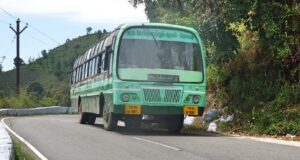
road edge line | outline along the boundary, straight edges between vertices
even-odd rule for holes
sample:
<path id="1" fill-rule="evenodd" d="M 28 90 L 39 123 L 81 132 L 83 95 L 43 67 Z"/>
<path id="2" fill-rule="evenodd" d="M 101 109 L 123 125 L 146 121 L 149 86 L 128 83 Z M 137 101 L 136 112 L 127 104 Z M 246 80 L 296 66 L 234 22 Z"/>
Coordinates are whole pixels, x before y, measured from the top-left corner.
<path id="1" fill-rule="evenodd" d="M 2 118 L 2 120 L 1 120 L 7 130 L 16 137 L 28 147 L 42 160 L 49 160 L 42 154 L 32 145 L 22 137 L 19 135 L 6 125 L 5 120 L 9 118 Z"/>
<path id="2" fill-rule="evenodd" d="M 269 138 L 253 137 L 248 136 L 244 136 L 234 135 L 233 138 L 238 139 L 247 140 L 251 140 L 253 141 L 266 143 L 273 144 L 282 145 L 294 147 L 300 147 L 300 142 L 296 141 L 289 141 L 277 139 Z"/>

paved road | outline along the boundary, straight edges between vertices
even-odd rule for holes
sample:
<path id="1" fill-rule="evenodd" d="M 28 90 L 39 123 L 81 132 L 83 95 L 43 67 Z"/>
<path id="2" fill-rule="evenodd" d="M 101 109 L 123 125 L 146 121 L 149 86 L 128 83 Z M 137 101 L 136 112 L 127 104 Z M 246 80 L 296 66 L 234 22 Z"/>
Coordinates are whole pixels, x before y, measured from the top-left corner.
<path id="1" fill-rule="evenodd" d="M 105 160 L 193 160 L 261 160 L 300 160 L 300 148 L 296 147 L 276 144 L 259 142 L 250 140 L 204 133 L 200 134 L 190 134 L 170 135 L 163 131 L 143 130 L 135 132 L 127 132 L 124 127 L 119 126 L 116 132 L 108 132 L 103 129 L 101 119 L 97 119 L 96 124 L 92 126 L 88 125 L 82 125 L 78 124 L 78 115 L 53 115 L 49 116 L 40 116 L 32 117 L 10 118 L 5 121 L 12 129 L 24 138 L 42 153 L 46 157 L 51 160 L 94 160 L 98 159 Z"/>

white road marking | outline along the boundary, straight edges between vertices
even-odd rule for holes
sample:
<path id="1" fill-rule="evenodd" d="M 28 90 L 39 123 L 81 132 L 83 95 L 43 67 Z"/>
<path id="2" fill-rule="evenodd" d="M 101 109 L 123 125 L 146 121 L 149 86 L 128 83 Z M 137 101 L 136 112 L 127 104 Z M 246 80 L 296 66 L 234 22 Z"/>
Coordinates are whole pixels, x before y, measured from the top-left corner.
<path id="1" fill-rule="evenodd" d="M 300 142 L 296 141 L 291 141 L 281 140 L 270 138 L 259 138 L 255 137 L 241 136 L 235 136 L 231 138 L 240 139 L 247 140 L 251 140 L 259 142 L 271 143 L 276 144 L 285 145 L 289 146 L 300 147 Z"/>
<path id="2" fill-rule="evenodd" d="M 158 145 L 162 146 L 166 148 L 172 149 L 178 151 L 182 151 L 182 149 L 174 147 L 168 145 L 153 141 L 141 138 L 135 137 L 133 137 L 134 139 L 146 142 Z"/>
<path id="3" fill-rule="evenodd" d="M 4 118 L 1 120 L 7 130 L 16 137 L 22 142 L 30 148 L 41 160 L 49 160 L 43 155 L 34 147 L 27 141 L 11 129 L 6 125 L 4 121 L 9 118 Z"/>

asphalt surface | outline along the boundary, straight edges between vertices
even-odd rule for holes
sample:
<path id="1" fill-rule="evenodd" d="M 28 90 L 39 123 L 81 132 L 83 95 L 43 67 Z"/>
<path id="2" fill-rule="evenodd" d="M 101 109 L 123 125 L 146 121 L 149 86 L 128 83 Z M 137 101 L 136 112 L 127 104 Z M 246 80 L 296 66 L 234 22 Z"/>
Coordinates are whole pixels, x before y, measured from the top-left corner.
<path id="1" fill-rule="evenodd" d="M 50 116 L 42 116 L 28 117 L 10 118 L 4 121 L 9 126 L 17 133 L 25 139 L 41 152 L 46 157 L 50 160 L 129 160 L 261 160 L 300 160 L 300 148 L 291 146 L 268 143 L 254 141 L 249 139 L 241 139 L 233 137 L 205 133 L 191 134 L 184 133 L 176 135 L 171 135 L 163 131 L 148 130 L 144 129 L 136 132 L 130 132 L 120 125 L 115 132 L 104 131 L 102 124 L 102 119 L 98 118 L 95 125 L 81 125 L 78 123 L 79 115 L 52 115 Z"/>

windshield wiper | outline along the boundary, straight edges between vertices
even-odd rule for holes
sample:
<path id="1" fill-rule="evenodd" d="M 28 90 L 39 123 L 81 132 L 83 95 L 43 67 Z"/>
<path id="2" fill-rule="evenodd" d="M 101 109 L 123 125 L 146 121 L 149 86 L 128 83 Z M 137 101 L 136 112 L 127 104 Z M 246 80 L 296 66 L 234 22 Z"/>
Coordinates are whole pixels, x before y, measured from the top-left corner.
<path id="1" fill-rule="evenodd" d="M 155 37 L 153 33 L 150 31 L 151 34 L 156 46 L 159 50 L 161 49 L 158 43 L 158 42 Z"/>
<path id="2" fill-rule="evenodd" d="M 161 49 L 161 47 L 160 47 L 158 42 L 153 33 L 152 31 L 151 33 L 151 30 L 147 28 L 143 28 L 149 31 L 153 39 L 156 46 L 160 51 Z"/>

